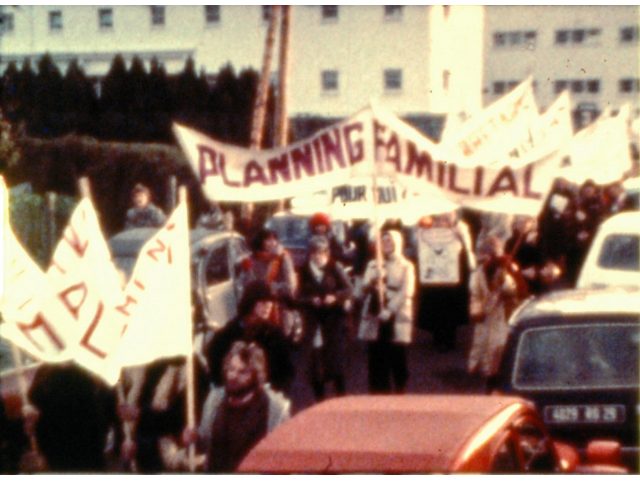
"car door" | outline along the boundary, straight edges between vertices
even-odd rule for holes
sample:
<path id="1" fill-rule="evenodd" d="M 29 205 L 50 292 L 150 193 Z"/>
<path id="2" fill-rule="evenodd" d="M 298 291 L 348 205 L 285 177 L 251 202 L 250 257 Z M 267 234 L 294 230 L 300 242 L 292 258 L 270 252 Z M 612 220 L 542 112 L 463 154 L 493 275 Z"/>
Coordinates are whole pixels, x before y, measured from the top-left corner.
<path id="1" fill-rule="evenodd" d="M 199 288 L 202 295 L 208 325 L 212 328 L 217 329 L 223 326 L 236 314 L 237 301 L 230 263 L 231 258 L 230 245 L 230 238 L 226 237 L 208 246 L 198 266 L 198 278 Z"/>

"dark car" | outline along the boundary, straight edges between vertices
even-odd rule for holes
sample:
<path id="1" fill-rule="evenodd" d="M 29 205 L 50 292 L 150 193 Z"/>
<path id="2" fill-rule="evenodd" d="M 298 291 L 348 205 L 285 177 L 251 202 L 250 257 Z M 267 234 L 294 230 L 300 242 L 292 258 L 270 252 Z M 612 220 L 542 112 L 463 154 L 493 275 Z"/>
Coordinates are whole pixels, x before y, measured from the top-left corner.
<path id="1" fill-rule="evenodd" d="M 190 231 L 190 237 L 193 287 L 195 295 L 203 308 L 205 316 L 210 327 L 219 328 L 235 315 L 239 295 L 236 282 L 236 269 L 238 261 L 250 254 L 244 239 L 239 233 L 225 231 L 221 232 L 198 228 Z M 144 244 L 158 231 L 154 228 L 135 228 L 121 232 L 109 239 L 109 244 L 115 264 L 128 278 L 131 274 L 139 252 Z"/>
<path id="2" fill-rule="evenodd" d="M 590 438 L 608 438 L 620 441 L 625 461 L 637 471 L 639 422 L 638 417 L 640 381 L 639 365 L 640 335 L 640 290 L 619 288 L 603 290 L 568 290 L 553 293 L 527 303 L 513 315 L 510 321 L 510 332 L 498 376 L 498 392 L 521 395 L 533 401 L 553 436 L 583 448 Z"/>
<path id="3" fill-rule="evenodd" d="M 593 440 L 585 460 L 580 461 L 577 451 L 569 445 L 552 440 L 531 402 L 518 397 L 479 395 L 361 395 L 335 398 L 318 404 L 300 413 L 278 427 L 254 447 L 239 466 L 239 472 L 264 474 L 317 473 L 518 473 L 556 473 L 579 472 L 624 473 L 624 469 L 619 465 L 619 444 Z"/>

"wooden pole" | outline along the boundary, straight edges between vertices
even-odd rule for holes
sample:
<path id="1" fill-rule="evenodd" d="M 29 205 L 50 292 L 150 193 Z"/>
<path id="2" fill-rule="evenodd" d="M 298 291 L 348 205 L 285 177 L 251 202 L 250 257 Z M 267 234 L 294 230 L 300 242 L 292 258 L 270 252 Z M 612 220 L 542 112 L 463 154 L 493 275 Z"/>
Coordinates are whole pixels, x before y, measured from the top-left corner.
<path id="1" fill-rule="evenodd" d="M 289 129 L 287 104 L 288 98 L 289 52 L 290 24 L 291 7 L 288 5 L 282 5 L 281 10 L 279 56 L 278 83 L 278 94 L 276 106 L 276 114 L 275 145 L 280 147 L 288 145 L 288 130 Z M 278 201 L 278 211 L 284 210 L 284 199 Z"/>
<path id="2" fill-rule="evenodd" d="M 82 198 L 87 198 L 91 197 L 90 180 L 86 177 L 81 177 L 78 181 L 78 187 L 80 194 Z"/>
<path id="3" fill-rule="evenodd" d="M 168 201 L 167 212 L 171 213 L 176 206 L 177 194 L 177 179 L 175 175 L 171 175 L 168 180 L 168 197 L 167 195 Z"/>
<path id="4" fill-rule="evenodd" d="M 195 371 L 193 347 L 193 328 L 192 317 L 191 294 L 191 278 L 189 274 L 189 279 L 186 287 L 182 288 L 189 290 L 188 303 L 188 309 L 185 315 L 185 322 L 189 322 L 189 335 L 190 347 L 186 361 L 186 394 L 187 426 L 190 432 L 194 430 L 196 426 L 195 405 Z M 195 446 L 192 441 L 188 446 L 188 462 L 190 471 L 194 473 L 196 469 L 195 452 Z M 188 203 L 188 194 L 186 186 L 180 186 L 178 192 L 178 197 L 179 203 Z"/>
<path id="5" fill-rule="evenodd" d="M 16 375 L 18 383 L 22 406 L 23 417 L 26 413 L 26 407 L 30 406 L 28 395 L 27 383 L 24 374 L 24 368 L 21 355 L 19 350 L 15 343 L 11 342 L 12 354 L 13 359 L 16 370 Z M 39 454 L 39 448 L 34 433 L 28 433 L 28 435 L 31 451 L 35 454 Z"/>
<path id="6" fill-rule="evenodd" d="M 45 213 L 46 231 L 47 247 L 46 247 L 49 259 L 50 260 L 53 255 L 55 244 L 56 221 L 55 216 L 56 192 L 47 192 L 45 195 Z"/>

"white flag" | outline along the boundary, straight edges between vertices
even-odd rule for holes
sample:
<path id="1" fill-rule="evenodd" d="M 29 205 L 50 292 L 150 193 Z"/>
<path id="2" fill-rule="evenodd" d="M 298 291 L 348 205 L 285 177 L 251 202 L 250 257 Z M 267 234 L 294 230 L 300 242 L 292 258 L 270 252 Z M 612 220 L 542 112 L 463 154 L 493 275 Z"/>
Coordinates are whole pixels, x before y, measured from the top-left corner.
<path id="1" fill-rule="evenodd" d="M 8 214 L 8 192 L 4 181 L 0 176 L 0 185 L 3 217 L 2 222 L 2 276 L 4 288 L 0 306 L 3 322 L 0 326 L 0 335 L 9 340 L 38 360 L 50 362 L 64 361 L 70 359 L 69 339 L 74 337 L 75 327 L 65 315 L 63 306 L 51 288 L 44 273 L 22 246 L 11 229 Z M 46 313 L 42 310 L 48 305 Z"/>
<path id="2" fill-rule="evenodd" d="M 192 351 L 191 283 L 188 221 L 186 202 L 181 202 L 163 227 L 142 248 L 125 292 L 126 302 L 118 308 L 128 318 L 129 322 L 116 354 L 116 363 L 125 366 L 145 364 L 160 358 L 182 355 L 188 356 Z"/>
<path id="3" fill-rule="evenodd" d="M 102 378 L 109 384 L 115 384 L 119 376 L 119 368 L 111 363 L 110 359 L 121 337 L 126 322 L 125 318 L 115 307 L 123 302 L 123 287 L 99 225 L 97 214 L 89 198 L 83 198 L 76 207 L 53 254 L 51 265 L 47 273 L 48 281 L 65 308 L 64 315 L 68 322 L 75 325 L 76 331 L 69 344 L 73 349 L 73 357 L 76 362 Z M 42 309 L 47 314 L 48 305 Z"/>

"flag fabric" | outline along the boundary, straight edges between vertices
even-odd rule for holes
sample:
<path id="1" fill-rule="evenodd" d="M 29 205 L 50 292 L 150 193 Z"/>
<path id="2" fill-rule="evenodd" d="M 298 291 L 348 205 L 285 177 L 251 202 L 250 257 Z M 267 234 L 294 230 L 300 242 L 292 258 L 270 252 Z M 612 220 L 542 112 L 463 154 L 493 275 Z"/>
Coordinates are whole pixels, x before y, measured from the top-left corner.
<path id="1" fill-rule="evenodd" d="M 192 333 L 191 290 L 189 239 L 187 207 L 185 202 L 180 202 L 166 223 L 143 247 L 140 252 L 130 279 L 125 290 L 125 301 L 117 308 L 128 320 L 124 333 L 114 356 L 115 366 L 131 366 L 145 364 L 161 358 L 181 355 L 186 356 L 192 353 Z"/>
<path id="2" fill-rule="evenodd" d="M 47 272 L 47 281 L 65 308 L 63 316 L 76 327 L 75 333 L 68 341 L 73 350 L 73 357 L 76 362 L 99 376 L 112 385 L 117 382 L 120 369 L 111 362 L 110 357 L 120 340 L 126 319 L 115 307 L 123 302 L 123 284 L 111 258 L 110 252 L 101 230 L 97 214 L 90 199 L 86 196 L 77 205 L 54 251 L 50 266 Z M 45 305 L 43 309 L 46 314 L 49 306 Z"/>
<path id="3" fill-rule="evenodd" d="M 0 187 L 2 203 L 2 276 L 4 288 L 0 302 L 0 309 L 3 321 L 0 325 L 0 336 L 7 339 L 38 360 L 50 362 L 59 362 L 69 360 L 73 354 L 68 343 L 75 335 L 75 327 L 65 315 L 64 307 L 54 292 L 43 271 L 28 254 L 15 235 L 10 225 L 8 213 L 8 193 L 4 180 L 0 176 Z"/>

